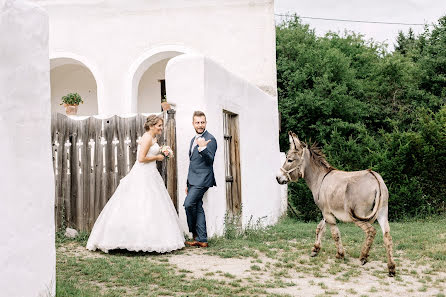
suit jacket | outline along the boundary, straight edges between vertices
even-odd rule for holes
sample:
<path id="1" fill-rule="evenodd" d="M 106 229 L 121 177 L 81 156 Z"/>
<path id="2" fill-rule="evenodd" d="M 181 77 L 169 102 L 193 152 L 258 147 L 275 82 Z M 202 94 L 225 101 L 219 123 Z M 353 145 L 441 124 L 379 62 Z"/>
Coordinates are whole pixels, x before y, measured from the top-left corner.
<path id="1" fill-rule="evenodd" d="M 193 137 L 190 143 L 189 152 L 190 161 L 187 181 L 187 185 L 193 185 L 198 186 L 209 187 L 216 186 L 216 183 L 213 168 L 213 164 L 215 155 L 217 148 L 217 144 L 216 140 L 213 135 L 206 131 L 205 131 L 202 136 L 205 140 L 211 140 L 207 145 L 205 149 L 200 152 L 198 149 L 198 145 L 197 144 L 191 152 L 191 147 L 196 137 Z"/>

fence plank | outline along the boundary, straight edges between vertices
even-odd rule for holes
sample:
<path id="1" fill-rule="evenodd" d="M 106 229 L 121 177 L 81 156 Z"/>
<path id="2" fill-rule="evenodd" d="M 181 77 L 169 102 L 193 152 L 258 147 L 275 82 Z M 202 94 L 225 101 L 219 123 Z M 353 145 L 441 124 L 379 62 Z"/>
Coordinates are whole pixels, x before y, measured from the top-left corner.
<path id="1" fill-rule="evenodd" d="M 66 178 L 70 180 L 70 185 L 71 187 L 69 192 L 70 196 L 69 200 L 71 212 L 71 217 L 68 218 L 68 223 L 78 230 L 79 226 L 80 220 L 78 209 L 77 207 L 78 203 L 78 185 L 77 181 L 78 177 L 78 154 L 76 154 L 77 148 L 77 136 L 76 132 L 77 124 L 75 121 L 67 121 L 68 140 L 71 145 L 67 147 L 69 162 L 69 170 L 68 168 L 69 176 Z"/>
<path id="2" fill-rule="evenodd" d="M 54 119 L 51 124 L 52 132 L 52 141 L 53 155 L 55 183 L 55 224 L 57 229 L 60 228 L 63 222 L 64 214 L 64 209 L 63 204 L 61 171 L 62 167 L 63 147 L 63 143 L 61 135 L 61 130 L 64 131 L 64 122 L 62 117 L 58 118 L 57 113 L 53 115 Z"/>
<path id="3" fill-rule="evenodd" d="M 79 121 L 78 132 L 79 137 L 78 139 L 80 143 L 78 151 L 79 155 L 79 164 L 78 162 L 79 170 L 78 188 L 79 190 L 79 207 L 81 214 L 81 223 L 80 230 L 84 231 L 88 230 L 88 224 L 87 217 L 89 205 L 89 186 L 88 179 L 89 181 L 88 154 L 88 142 L 89 126 L 89 122 L 88 118 L 85 120 Z"/>
<path id="4" fill-rule="evenodd" d="M 103 191 L 101 197 L 101 209 L 103 208 L 110 198 L 114 192 L 116 188 L 117 184 L 115 171 L 115 167 L 114 146 L 113 142 L 115 135 L 116 116 L 103 120 L 103 136 L 106 142 L 105 149 L 105 164 L 104 162 L 105 171 L 103 174 L 103 181 L 102 187 Z"/>
<path id="5" fill-rule="evenodd" d="M 109 194 L 109 189 L 111 186 L 111 180 L 109 172 L 110 172 L 112 165 L 111 163 L 112 159 L 112 138 L 113 136 L 112 131 L 110 128 L 110 123 L 112 120 L 112 118 L 108 118 L 103 120 L 102 124 L 103 128 L 102 133 L 104 142 L 103 151 L 103 167 L 104 169 L 102 173 L 101 193 L 101 197 L 100 210 L 104 207 L 110 197 Z"/>
<path id="6" fill-rule="evenodd" d="M 94 200 L 94 221 L 96 220 L 100 213 L 103 207 L 102 198 L 103 187 L 104 161 L 103 163 L 104 157 L 104 145 L 102 144 L 103 136 L 102 128 L 104 120 L 100 119 L 95 120 L 97 124 L 95 127 L 95 143 L 94 166 L 95 191 Z"/>
<path id="7" fill-rule="evenodd" d="M 62 188 L 61 199 L 63 199 L 64 215 L 67 228 L 68 227 L 74 227 L 70 224 L 72 219 L 71 200 L 71 177 L 69 173 L 70 163 L 70 148 L 71 144 L 69 136 L 70 132 L 69 123 L 68 119 L 65 115 L 58 114 L 58 118 L 63 125 L 61 131 L 60 129 L 62 151 L 61 174 L 61 184 Z"/>
<path id="8" fill-rule="evenodd" d="M 82 167 L 85 175 L 84 178 L 84 182 L 86 185 L 84 189 L 84 214 L 85 218 L 86 230 L 91 230 L 94 223 L 94 202 L 95 186 L 94 161 L 94 148 L 95 144 L 94 141 L 96 137 L 96 130 L 97 120 L 93 116 L 87 119 L 88 134 L 86 132 L 85 139 L 86 158 Z"/>
<path id="9" fill-rule="evenodd" d="M 129 148 L 129 169 L 130 171 L 136 161 L 137 157 L 137 149 L 138 145 L 137 140 L 137 118 L 136 116 L 131 118 L 126 119 L 126 122 L 128 126 L 128 130 L 125 131 L 127 135 L 130 139 Z"/>
<path id="10" fill-rule="evenodd" d="M 115 115 L 110 122 L 110 126 L 109 127 L 111 131 L 110 131 L 112 148 L 111 155 L 111 165 L 110 169 L 109 176 L 111 183 L 110 190 L 108 194 L 108 199 L 112 196 L 116 189 L 119 183 L 118 172 L 119 155 L 117 142 L 118 140 L 118 133 L 117 128 L 118 116 Z"/>
<path id="11" fill-rule="evenodd" d="M 59 142 L 57 158 L 58 162 L 57 189 L 57 198 L 59 202 L 61 209 L 61 220 L 58 225 L 61 228 L 66 220 L 66 216 L 65 193 L 64 191 L 67 177 L 66 161 L 65 146 L 64 146 L 66 139 L 66 118 L 64 115 L 56 113 L 57 118 L 53 121 L 56 122 L 58 134 L 58 144 Z"/>
<path id="12" fill-rule="evenodd" d="M 127 156 L 125 140 L 126 140 L 126 118 L 124 118 L 117 116 L 116 130 L 117 136 L 117 141 L 119 142 L 117 145 L 118 168 L 118 172 L 117 176 L 118 182 L 127 174 Z"/>
<path id="13" fill-rule="evenodd" d="M 141 114 L 138 114 L 136 118 L 136 128 L 137 138 L 142 136 L 145 132 L 144 125 L 146 121 L 147 117 Z"/>
<path id="14" fill-rule="evenodd" d="M 79 142 L 82 138 L 82 121 L 72 121 L 72 133 L 71 135 L 72 139 L 71 154 L 72 158 L 71 167 L 72 191 L 71 192 L 73 200 L 72 201 L 72 207 L 75 211 L 75 225 L 78 230 L 82 230 L 83 226 L 82 206 L 83 192 L 83 186 L 81 182 L 79 160 L 80 155 L 79 150 L 80 147 Z"/>

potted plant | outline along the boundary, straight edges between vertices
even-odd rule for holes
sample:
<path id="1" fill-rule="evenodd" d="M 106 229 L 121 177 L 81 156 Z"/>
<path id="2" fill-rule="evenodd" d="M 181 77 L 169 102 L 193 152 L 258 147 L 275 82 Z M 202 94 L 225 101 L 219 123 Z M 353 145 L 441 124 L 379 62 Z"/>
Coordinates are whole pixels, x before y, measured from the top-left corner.
<path id="1" fill-rule="evenodd" d="M 162 110 L 165 111 L 169 110 L 171 107 L 169 103 L 167 101 L 166 96 L 165 94 L 161 100 L 161 102 Z"/>
<path id="2" fill-rule="evenodd" d="M 59 105 L 64 105 L 66 112 L 67 115 L 76 115 L 77 113 L 78 105 L 81 103 L 83 103 L 83 101 L 81 97 L 78 93 L 70 93 L 62 97 L 62 103 Z"/>

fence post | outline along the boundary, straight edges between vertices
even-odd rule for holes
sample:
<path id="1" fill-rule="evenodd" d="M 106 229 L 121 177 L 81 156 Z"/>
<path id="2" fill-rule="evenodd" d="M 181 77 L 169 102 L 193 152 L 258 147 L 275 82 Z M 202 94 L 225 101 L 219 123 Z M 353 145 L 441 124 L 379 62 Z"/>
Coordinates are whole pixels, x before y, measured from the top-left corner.
<path id="1" fill-rule="evenodd" d="M 164 124 L 163 125 L 163 131 L 161 135 L 159 136 L 158 141 L 160 146 L 163 145 L 168 145 L 167 140 L 168 139 L 167 130 L 168 121 L 166 112 L 163 112 L 161 116 L 163 120 Z M 156 161 L 157 165 L 157 168 L 161 176 L 164 181 L 165 186 L 167 187 L 167 160 L 165 159 L 162 161 Z"/>
<path id="2" fill-rule="evenodd" d="M 177 156 L 176 133 L 175 110 L 167 110 L 167 123 L 166 127 L 167 137 L 167 143 L 172 149 L 174 153 L 174 157 L 168 160 L 167 161 L 167 189 L 170 196 L 177 212 L 178 212 L 177 174 Z"/>

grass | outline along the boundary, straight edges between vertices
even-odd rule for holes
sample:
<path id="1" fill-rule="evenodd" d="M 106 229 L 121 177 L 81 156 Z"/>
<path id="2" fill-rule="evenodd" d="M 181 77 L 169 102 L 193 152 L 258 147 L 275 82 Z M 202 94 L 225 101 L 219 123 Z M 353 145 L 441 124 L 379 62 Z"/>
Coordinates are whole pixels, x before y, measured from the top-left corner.
<path id="1" fill-rule="evenodd" d="M 171 257 L 184 254 L 184 250 L 165 255 L 119 251 L 107 255 L 87 252 L 77 253 L 72 249 L 85 246 L 89 234 L 83 233 L 74 240 L 64 238 L 62 234 L 57 234 L 56 240 L 57 252 L 57 281 L 56 286 L 57 296 L 92 296 L 273 296 L 286 296 L 286 293 L 276 293 L 275 289 L 291 288 L 295 293 L 302 278 L 306 285 L 323 291 L 325 295 L 365 295 L 374 294 L 380 285 L 390 289 L 394 286 L 409 286 L 415 293 L 427 293 L 433 296 L 444 296 L 446 265 L 446 218 L 432 220 L 391 223 L 391 233 L 394 244 L 394 256 L 397 263 L 397 276 L 391 279 L 387 277 L 386 256 L 379 225 L 374 224 L 378 232 L 370 252 L 369 263 L 361 267 L 357 259 L 364 239 L 364 233 L 353 224 L 339 224 L 342 240 L 346 253 L 344 260 L 335 260 L 336 250 L 329 231 L 324 236 L 320 253 L 317 257 L 312 258 L 308 257 L 314 241 L 316 223 L 305 223 L 286 218 L 276 225 L 265 229 L 260 228 L 256 223 L 243 232 L 232 226 L 224 236 L 210 239 L 210 248 L 200 251 L 208 256 L 224 258 L 249 259 L 249 264 L 244 268 L 245 272 L 242 276 L 227 272 L 218 266 L 212 271 L 206 271 L 200 276 L 195 275 L 192 268 L 179 268 L 169 263 Z M 352 283 L 362 278 L 366 274 L 375 279 L 377 283 L 361 291 L 361 285 L 343 291 L 325 282 L 328 277 L 339 283 Z M 304 281 L 310 277 L 311 281 Z"/>
<path id="2" fill-rule="evenodd" d="M 265 253 L 268 258 L 275 259 L 278 254 L 286 255 L 287 261 L 294 261 L 299 255 L 294 252 L 297 250 L 308 255 L 314 241 L 317 223 L 310 223 L 298 222 L 286 217 L 281 223 L 262 231 L 256 232 L 251 232 L 247 235 L 243 234 L 229 239 L 224 237 L 215 238 L 210 241 L 209 253 L 223 257 L 253 257 L 256 252 Z M 434 220 L 420 221 L 414 221 L 391 223 L 391 233 L 394 245 L 394 255 L 398 260 L 398 254 L 403 253 L 406 258 L 421 265 L 434 262 L 432 271 L 446 271 L 446 218 L 438 218 Z M 347 253 L 346 258 L 359 258 L 361 248 L 364 238 L 364 233 L 353 224 L 337 224 L 340 230 L 342 241 Z M 386 262 L 386 255 L 380 226 L 375 222 L 374 226 L 378 231 L 370 253 L 370 260 Z M 323 239 L 321 253 L 318 257 L 322 256 L 324 259 L 333 257 L 336 253 L 335 247 L 328 229 Z M 291 245 L 293 252 L 289 254 L 285 254 Z M 315 259 L 315 263 L 321 262 Z"/>
<path id="3" fill-rule="evenodd" d="M 77 257 L 58 256 L 57 263 L 58 278 L 57 287 L 58 296 L 157 296 L 187 293 L 189 296 L 202 295 L 234 296 L 245 293 L 248 288 L 235 285 L 229 285 L 225 282 L 204 278 L 189 278 L 186 274 L 176 270 L 168 264 L 160 263 L 152 259 L 158 256 L 149 254 L 145 255 L 130 255 L 130 253 L 119 253 L 102 258 L 85 259 Z M 232 279 L 232 275 L 225 273 L 225 277 Z M 260 289 L 257 293 L 264 293 Z"/>

